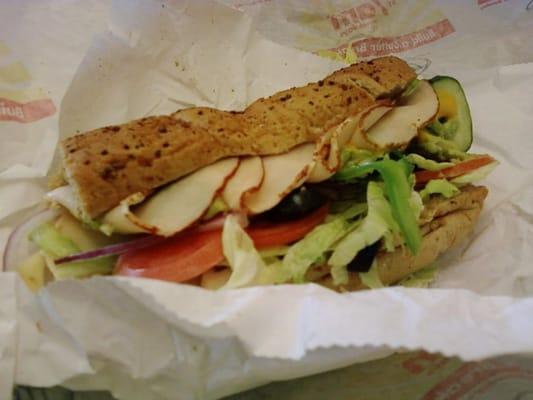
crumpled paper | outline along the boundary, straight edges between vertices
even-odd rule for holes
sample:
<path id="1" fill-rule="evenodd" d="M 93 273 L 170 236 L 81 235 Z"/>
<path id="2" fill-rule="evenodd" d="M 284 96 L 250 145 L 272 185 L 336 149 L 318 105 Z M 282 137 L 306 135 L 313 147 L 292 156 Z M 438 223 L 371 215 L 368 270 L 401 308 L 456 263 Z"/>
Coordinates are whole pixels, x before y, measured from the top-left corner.
<path id="1" fill-rule="evenodd" d="M 34 385 L 64 384 L 77 389 L 109 389 L 116 397 L 132 399 L 217 398 L 272 381 L 294 378 L 384 356 L 397 349 L 423 349 L 472 360 L 512 353 L 525 353 L 533 351 L 533 325 L 529 317 L 533 309 L 533 269 L 529 266 L 533 253 L 533 182 L 530 133 L 533 117 L 529 95 L 533 89 L 533 63 L 506 64 L 504 54 L 497 63 L 461 64 L 459 59 L 434 61 L 423 74 L 452 74 L 461 80 L 469 97 L 476 130 L 474 152 L 489 152 L 502 163 L 486 182 L 491 191 L 484 212 L 470 240 L 444 257 L 434 290 L 394 288 L 340 295 L 314 285 L 263 287 L 212 293 L 201 289 L 155 281 L 118 278 L 106 278 L 52 283 L 35 297 L 19 290 L 17 295 L 18 325 L 17 361 L 14 374 L 16 383 Z M 79 67 L 60 107 L 59 132 L 62 137 L 101 126 L 199 104 L 237 110 L 255 99 L 278 90 L 316 80 L 342 65 L 338 62 L 272 43 L 256 32 L 259 21 L 217 3 L 185 1 L 163 2 L 115 1 L 111 10 L 110 31 L 96 37 Z M 423 48 L 438 60 L 439 48 L 427 43 Z M 449 8 L 447 17 L 452 22 L 462 17 Z M 449 40 L 462 34 L 456 30 L 442 40 Z M 409 61 L 420 64 L 420 54 L 414 54 Z M 2 280 L 14 278 L 8 273 Z"/>
<path id="2" fill-rule="evenodd" d="M 17 349 L 17 291 L 21 283 L 13 273 L 0 279 L 0 398 L 10 399 L 12 386 L 15 378 L 15 372 Z"/>

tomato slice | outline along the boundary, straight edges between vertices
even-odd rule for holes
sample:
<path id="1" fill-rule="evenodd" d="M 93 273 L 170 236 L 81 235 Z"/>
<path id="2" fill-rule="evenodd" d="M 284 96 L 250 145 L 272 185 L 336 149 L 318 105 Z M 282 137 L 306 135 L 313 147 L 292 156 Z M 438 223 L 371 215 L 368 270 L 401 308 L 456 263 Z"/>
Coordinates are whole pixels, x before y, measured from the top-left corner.
<path id="1" fill-rule="evenodd" d="M 259 249 L 264 248 L 288 244 L 301 238 L 311 231 L 314 227 L 323 222 L 327 215 L 329 210 L 329 204 L 326 204 L 303 218 L 298 220 L 281 223 L 268 223 L 252 225 L 246 230 L 248 234 L 254 242 L 255 247 Z"/>
<path id="2" fill-rule="evenodd" d="M 463 175 L 481 167 L 485 166 L 495 161 L 493 158 L 487 155 L 485 155 L 461 162 L 451 167 L 436 171 L 431 171 L 425 170 L 416 172 L 415 175 L 417 184 L 422 184 L 434 179 L 451 179 Z"/>
<path id="3" fill-rule="evenodd" d="M 118 275 L 142 277 L 177 282 L 184 282 L 199 276 L 221 262 L 224 258 L 222 246 L 222 229 L 206 230 L 196 229 L 184 232 L 154 245 L 125 253 L 119 257 L 115 271 Z M 258 223 L 246 229 L 258 249 L 263 248 L 288 244 L 303 237 L 326 218 L 330 206 L 326 205 L 299 220 L 276 224 Z"/>
<path id="4" fill-rule="evenodd" d="M 154 245 L 137 250 L 130 251 L 120 256 L 117 263 L 115 274 L 130 276 L 139 276 L 176 282 L 181 282 L 189 280 L 205 272 L 223 260 L 221 237 L 222 229 L 217 230 L 185 232 Z"/>

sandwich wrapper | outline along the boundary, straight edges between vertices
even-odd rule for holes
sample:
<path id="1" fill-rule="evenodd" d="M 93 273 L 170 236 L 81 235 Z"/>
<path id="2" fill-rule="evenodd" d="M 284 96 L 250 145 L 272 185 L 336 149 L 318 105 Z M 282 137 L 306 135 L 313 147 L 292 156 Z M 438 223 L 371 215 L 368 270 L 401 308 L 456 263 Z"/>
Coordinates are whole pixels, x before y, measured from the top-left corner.
<path id="1" fill-rule="evenodd" d="M 493 154 L 501 163 L 484 183 L 491 189 L 483 213 L 470 239 L 440 259 L 438 279 L 430 290 L 397 287 L 341 295 L 313 284 L 247 288 L 238 290 L 211 292 L 199 288 L 151 280 L 101 277 L 84 280 L 54 282 L 33 296 L 13 273 L 1 274 L 2 317 L 0 326 L 2 379 L 13 379 L 13 383 L 40 386 L 61 384 L 74 389 L 108 389 L 118 398 L 137 399 L 218 398 L 272 381 L 290 379 L 387 356 L 396 351 L 420 349 L 473 361 L 508 354 L 527 354 L 533 352 L 533 244 L 533 142 L 531 138 L 533 74 L 533 52 L 526 57 L 520 43 L 527 35 L 527 21 L 514 11 L 492 32 L 484 28 L 475 33 L 476 21 L 494 21 L 497 11 L 469 8 L 459 9 L 436 2 L 427 3 L 447 15 L 454 31 L 441 24 L 442 39 L 398 54 L 419 67 L 425 76 L 449 74 L 459 78 L 468 95 L 475 126 L 474 152 Z M 59 132 L 62 137 L 95 128 L 196 105 L 240 110 L 259 97 L 325 77 L 343 63 L 269 41 L 264 34 L 280 41 L 266 23 L 273 14 L 290 22 L 285 29 L 297 31 L 293 36 L 305 41 L 305 22 L 316 20 L 296 18 L 281 4 L 236 5 L 254 18 L 219 3 L 186 1 L 163 2 L 115 1 L 111 8 L 109 30 L 94 37 L 60 105 Z M 473 40 L 480 31 L 491 43 L 471 57 L 461 45 L 465 61 L 448 50 L 457 42 Z M 9 201 L 9 216 L 2 221 L 4 232 L 28 212 L 26 204 L 18 204 Z M 37 144 L 28 139 L 24 144 L 37 152 Z M 313 50 L 295 42 L 287 44 Z M 365 34 L 378 37 L 379 31 Z"/>

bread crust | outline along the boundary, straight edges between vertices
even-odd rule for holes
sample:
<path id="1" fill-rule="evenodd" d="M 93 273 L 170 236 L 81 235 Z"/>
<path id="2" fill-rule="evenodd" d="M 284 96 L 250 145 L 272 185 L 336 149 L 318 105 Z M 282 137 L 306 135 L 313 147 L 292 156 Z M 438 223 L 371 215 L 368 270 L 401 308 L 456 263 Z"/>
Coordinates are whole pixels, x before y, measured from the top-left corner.
<path id="1" fill-rule="evenodd" d="M 384 57 L 375 60 L 352 65 L 335 72 L 323 80 L 302 87 L 289 89 L 253 103 L 242 112 L 230 112 L 202 107 L 181 110 L 169 116 L 156 116 L 144 118 L 120 125 L 101 128 L 84 134 L 67 138 L 60 143 L 60 151 L 67 181 L 73 188 L 85 217 L 94 218 L 115 206 L 123 199 L 136 192 L 146 192 L 172 181 L 223 158 L 234 156 L 280 154 L 302 143 L 313 142 L 328 129 L 339 124 L 349 116 L 354 115 L 381 99 L 391 99 L 405 88 L 416 76 L 415 72 L 403 61 L 395 57 Z"/>

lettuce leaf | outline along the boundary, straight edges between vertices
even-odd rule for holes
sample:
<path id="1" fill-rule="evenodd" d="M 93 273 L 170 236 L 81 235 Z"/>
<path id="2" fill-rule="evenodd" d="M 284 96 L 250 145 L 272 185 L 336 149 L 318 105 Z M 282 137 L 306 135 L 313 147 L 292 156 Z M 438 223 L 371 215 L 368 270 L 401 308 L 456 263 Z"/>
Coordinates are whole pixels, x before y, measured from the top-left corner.
<path id="1" fill-rule="evenodd" d="M 105 257 L 82 261 L 73 262 L 56 265 L 53 260 L 62 257 L 78 253 L 82 250 L 74 241 L 64 235 L 51 223 L 46 223 L 39 226 L 30 233 L 30 240 L 38 246 L 45 258 L 47 266 L 57 280 L 72 278 L 82 278 L 94 275 L 110 274 L 114 266 L 116 257 Z"/>
<path id="2" fill-rule="evenodd" d="M 420 197 L 424 200 L 430 197 L 431 194 L 440 194 L 447 198 L 454 196 L 459 190 L 454 184 L 445 179 L 436 179 L 434 180 L 430 180 L 426 185 L 423 190 L 420 191 Z"/>
<path id="3" fill-rule="evenodd" d="M 409 201 L 409 205 L 415 216 L 417 220 L 420 216 L 422 212 L 424 207 L 423 200 L 420 194 L 413 189 L 411 193 Z"/>
<path id="4" fill-rule="evenodd" d="M 223 251 L 227 262 L 232 271 L 227 283 L 220 289 L 230 289 L 258 285 L 277 284 L 286 282 L 290 280 L 291 276 L 287 269 L 283 267 L 282 262 L 276 257 L 288 251 L 286 246 L 274 247 L 270 249 L 259 252 L 255 247 L 252 240 L 240 225 L 234 216 L 230 215 L 225 219 L 222 237 Z"/>
<path id="5" fill-rule="evenodd" d="M 334 250 L 328 262 L 331 267 L 331 274 L 335 285 L 347 283 L 348 279 L 347 265 L 351 262 L 362 249 L 373 244 L 383 238 L 383 245 L 387 251 L 393 251 L 395 247 L 396 238 L 402 234 L 399 226 L 393 215 L 391 207 L 385 195 L 384 190 L 381 184 L 376 182 L 369 182 L 367 189 L 367 215 L 363 220 L 361 224 L 346 235 L 335 245 Z M 421 196 L 412 188 L 409 200 L 409 205 L 416 219 L 418 219 L 424 207 Z M 366 275 L 365 279 L 369 279 L 369 283 L 376 282 L 379 278 L 376 272 L 369 271 L 370 275 Z"/>
<path id="6" fill-rule="evenodd" d="M 294 282 L 304 282 L 305 275 L 309 267 L 327 251 L 329 250 L 336 241 L 350 230 L 351 226 L 348 220 L 339 215 L 334 218 L 330 221 L 316 227 L 302 239 L 290 247 L 290 248 L 283 260 L 283 267 L 290 272 Z"/>
<path id="7" fill-rule="evenodd" d="M 17 271 L 26 284 L 28 288 L 34 292 L 37 292 L 40 288 L 44 286 L 47 280 L 47 268 L 45 260 L 42 254 L 38 251 L 29 257 L 24 260 L 18 267 Z"/>
<path id="8" fill-rule="evenodd" d="M 290 274 L 294 282 L 304 282 L 307 270 L 314 264 L 318 262 L 327 262 L 326 254 L 339 239 L 354 229 L 360 222 L 353 219 L 356 219 L 365 213 L 367 209 L 366 203 L 355 203 L 340 213 L 328 215 L 326 222 L 316 227 L 301 240 L 289 247 L 289 249 L 283 260 L 283 266 Z"/>
<path id="9" fill-rule="evenodd" d="M 368 272 L 364 273 L 359 273 L 359 277 L 364 285 L 371 289 L 377 289 L 385 287 L 385 286 L 380 279 L 376 262 L 374 262 Z"/>
<path id="10" fill-rule="evenodd" d="M 393 218 L 390 206 L 385 197 L 382 187 L 377 182 L 369 182 L 367 190 L 367 197 L 368 211 L 367 215 L 359 226 L 340 240 L 336 246 L 328 262 L 331 266 L 331 274 L 335 285 L 347 283 L 348 279 L 347 265 L 352 261 L 361 249 L 374 243 L 384 237 L 386 246 L 393 247 L 393 233 L 399 233 L 399 227 L 397 223 Z"/>
<path id="11" fill-rule="evenodd" d="M 112 273 L 115 262 L 115 257 L 109 257 L 97 259 L 60 264 L 60 265 L 55 264 L 53 259 L 50 255 L 43 251 L 42 253 L 45 259 L 46 265 L 53 276 L 55 280 L 76 279 L 86 278 L 97 275 L 107 275 Z"/>
<path id="12" fill-rule="evenodd" d="M 418 250 L 422 239 L 416 217 L 413 212 L 410 200 L 412 196 L 414 181 L 414 177 L 412 173 L 413 165 L 403 157 L 396 161 L 387 156 L 381 160 L 364 163 L 345 167 L 339 172 L 334 175 L 335 179 L 349 182 L 366 176 L 371 173 L 378 171 L 384 183 L 384 191 L 390 204 L 391 213 L 398 225 L 407 246 L 415 255 Z"/>
<path id="13" fill-rule="evenodd" d="M 366 203 L 356 203 L 351 206 L 347 209 L 341 212 L 340 215 L 343 218 L 348 220 L 356 218 L 360 216 L 366 212 L 368 208 Z"/>
<path id="14" fill-rule="evenodd" d="M 276 257 L 283 256 L 288 253 L 289 247 L 290 246 L 273 246 L 275 247 L 270 247 L 265 249 L 259 250 L 259 253 L 263 259 L 267 259 Z"/>
<path id="15" fill-rule="evenodd" d="M 250 286 L 256 279 L 262 269 L 265 269 L 265 264 L 259 252 L 256 250 L 252 240 L 240 225 L 237 220 L 233 215 L 228 215 L 224 222 L 222 237 L 223 253 L 232 271 L 229 280 L 221 289 L 229 289 Z"/>
<path id="16" fill-rule="evenodd" d="M 229 208 L 221 196 L 216 196 L 214 200 L 211 203 L 208 209 L 205 214 L 201 219 L 205 221 L 210 219 L 219 214 L 228 210 Z"/>
<path id="17" fill-rule="evenodd" d="M 281 260 L 278 260 L 271 263 L 265 265 L 265 267 L 260 270 L 259 273 L 254 281 L 253 285 L 260 285 L 279 284 L 284 283 L 290 281 L 291 277 L 290 271 L 284 268 L 283 264 Z"/>

